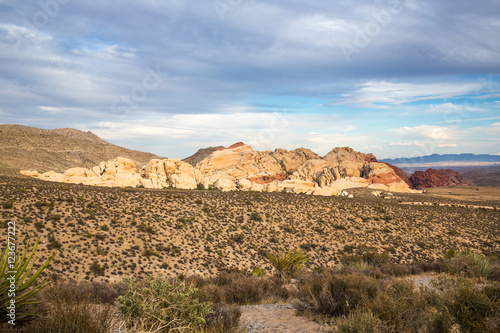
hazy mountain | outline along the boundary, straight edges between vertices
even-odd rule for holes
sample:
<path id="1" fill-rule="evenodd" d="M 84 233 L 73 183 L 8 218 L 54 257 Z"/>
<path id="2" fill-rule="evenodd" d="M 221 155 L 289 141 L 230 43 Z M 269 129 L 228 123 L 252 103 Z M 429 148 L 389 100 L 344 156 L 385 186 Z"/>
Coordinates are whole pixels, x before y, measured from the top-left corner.
<path id="1" fill-rule="evenodd" d="M 500 155 L 477 154 L 432 154 L 432 155 L 417 157 L 409 158 L 405 158 L 385 159 L 381 161 L 396 165 L 410 164 L 414 165 L 416 164 L 441 163 L 463 163 L 464 165 L 468 163 L 485 163 L 486 166 L 489 163 L 500 163 Z"/>

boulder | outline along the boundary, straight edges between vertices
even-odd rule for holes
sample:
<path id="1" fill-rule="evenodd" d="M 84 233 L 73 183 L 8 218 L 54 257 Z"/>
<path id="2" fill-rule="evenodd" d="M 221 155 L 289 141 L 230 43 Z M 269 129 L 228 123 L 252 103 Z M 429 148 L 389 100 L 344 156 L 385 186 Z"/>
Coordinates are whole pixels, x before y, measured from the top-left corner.
<path id="1" fill-rule="evenodd" d="M 228 179 L 220 178 L 222 179 L 219 179 L 213 183 L 213 187 L 220 190 L 227 191 L 236 189 L 235 183 L 232 181 Z"/>

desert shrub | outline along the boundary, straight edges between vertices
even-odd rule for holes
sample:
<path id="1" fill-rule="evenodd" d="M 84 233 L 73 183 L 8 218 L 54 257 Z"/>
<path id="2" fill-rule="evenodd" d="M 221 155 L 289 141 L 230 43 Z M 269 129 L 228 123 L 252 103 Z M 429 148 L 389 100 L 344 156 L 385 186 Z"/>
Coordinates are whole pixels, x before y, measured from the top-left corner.
<path id="1" fill-rule="evenodd" d="M 218 304 L 223 303 L 224 299 L 224 297 L 223 290 L 218 285 L 212 284 L 206 284 L 199 288 L 200 298 L 201 300 L 210 302 L 214 304 Z"/>
<path id="2" fill-rule="evenodd" d="M 236 329 L 238 325 L 240 320 L 241 314 L 239 307 L 232 305 L 216 305 L 212 310 L 206 317 L 206 321 L 205 330 L 210 332 L 217 333 L 228 333 L 232 332 Z"/>
<path id="3" fill-rule="evenodd" d="M 259 222 L 263 220 L 261 216 L 257 213 L 256 212 L 252 212 L 250 215 L 249 219 L 255 221 Z"/>
<path id="4" fill-rule="evenodd" d="M 205 324 L 205 319 L 211 309 L 210 303 L 202 300 L 200 300 L 198 290 L 183 283 L 171 282 L 159 276 L 154 278 L 151 277 L 139 284 L 128 278 L 124 279 L 122 282 L 126 289 L 125 295 L 118 297 L 119 305 L 121 311 L 124 315 L 128 326 L 133 327 L 139 323 L 146 329 L 153 331 L 164 332 L 182 328 L 191 331 L 198 329 Z"/>
<path id="5" fill-rule="evenodd" d="M 500 304 L 495 300 L 497 292 L 490 293 L 477 287 L 474 282 L 468 279 L 460 277 L 461 278 L 441 278 L 435 284 L 439 290 L 443 291 L 446 305 L 454 319 L 460 326 L 463 331 L 468 332 L 498 332 L 500 329 L 500 323 L 498 319 L 500 316 Z"/>
<path id="6" fill-rule="evenodd" d="M 489 277 L 490 280 L 496 281 L 500 281 L 500 265 L 497 261 L 497 263 L 493 265 L 491 273 Z"/>
<path id="7" fill-rule="evenodd" d="M 4 202 L 2 205 L 3 209 L 12 209 L 13 207 L 13 206 L 12 202 Z"/>
<path id="8" fill-rule="evenodd" d="M 298 299 L 293 306 L 301 313 L 310 313 L 314 315 L 323 315 L 332 317 L 341 316 L 346 316 L 359 305 L 375 297 L 379 291 L 381 282 L 375 279 L 356 273 L 345 275 L 334 274 L 331 272 L 325 272 L 318 274 L 312 274 L 304 280 L 300 281 L 300 285 L 297 297 Z"/>
<path id="9" fill-rule="evenodd" d="M 216 304 L 218 303 L 237 304 L 241 305 L 246 304 L 255 304 L 265 299 L 271 301 L 287 300 L 290 296 L 289 291 L 284 287 L 282 279 L 273 277 L 265 278 L 260 278 L 254 275 L 246 275 L 242 273 L 232 272 L 233 273 L 222 272 L 205 284 L 200 290 L 206 299 Z"/>
<path id="10" fill-rule="evenodd" d="M 383 332 L 383 324 L 381 320 L 375 316 L 370 311 L 362 310 L 351 312 L 348 316 L 338 321 L 337 328 L 335 332 L 342 333 L 376 333 Z"/>
<path id="11" fill-rule="evenodd" d="M 222 288 L 225 302 L 231 304 L 254 304 L 262 300 L 265 296 L 265 291 L 263 287 L 261 282 L 256 278 L 252 276 L 246 276 L 240 275 Z"/>
<path id="12" fill-rule="evenodd" d="M 376 248 L 363 245 L 358 246 L 355 253 L 353 253 L 354 247 L 346 248 L 347 244 L 344 248 L 347 253 L 351 253 L 353 254 L 346 254 L 341 257 L 341 261 L 343 265 L 350 266 L 362 265 L 363 262 L 370 265 L 375 266 L 380 266 L 388 262 L 389 256 L 387 252 L 379 253 Z"/>
<path id="13" fill-rule="evenodd" d="M 483 287 L 483 291 L 488 298 L 494 302 L 500 304 L 500 283 L 496 282 L 494 283 L 490 283 L 486 285 Z"/>
<path id="14" fill-rule="evenodd" d="M 235 242 L 240 244 L 244 242 L 245 237 L 244 234 L 240 233 L 239 234 L 235 234 L 230 237 L 231 240 Z"/>
<path id="15" fill-rule="evenodd" d="M 84 300 L 91 303 L 102 304 L 112 304 L 119 296 L 124 294 L 125 290 L 123 286 L 119 284 L 111 284 L 103 282 L 90 281 L 82 281 L 77 283 L 67 282 L 58 282 L 48 287 L 42 291 L 40 297 L 51 302 L 60 299 L 69 303 L 76 299 L 80 301 Z"/>
<path id="16" fill-rule="evenodd" d="M 381 272 L 387 275 L 397 277 L 410 275 L 411 271 L 408 265 L 400 264 L 385 264 L 380 267 Z"/>
<path id="17" fill-rule="evenodd" d="M 206 283 L 205 279 L 202 276 L 198 275 L 188 275 L 184 280 L 184 282 L 188 285 L 192 286 L 196 288 L 202 288 Z"/>
<path id="18" fill-rule="evenodd" d="M 442 301 L 441 297 L 437 292 L 422 288 L 419 290 L 415 289 L 414 283 L 410 280 L 395 279 L 390 282 L 377 296 L 365 305 L 375 315 L 384 322 L 387 327 L 389 332 L 449 332 L 451 325 L 451 318 Z"/>
<path id="19" fill-rule="evenodd" d="M 97 261 L 95 261 L 91 264 L 90 269 L 95 275 L 99 276 L 103 276 L 105 272 L 105 268 L 100 265 Z"/>

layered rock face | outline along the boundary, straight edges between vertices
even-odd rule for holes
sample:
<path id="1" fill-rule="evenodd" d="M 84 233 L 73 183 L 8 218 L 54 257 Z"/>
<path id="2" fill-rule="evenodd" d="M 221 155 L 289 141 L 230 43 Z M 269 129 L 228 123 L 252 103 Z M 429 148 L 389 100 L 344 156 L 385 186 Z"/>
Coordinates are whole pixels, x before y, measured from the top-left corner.
<path id="1" fill-rule="evenodd" d="M 113 186 L 142 186 L 148 188 L 156 188 L 173 187 L 185 189 L 193 189 L 200 185 L 206 188 L 215 188 L 226 191 L 235 190 L 272 191 L 281 191 L 319 195 L 339 195 L 346 189 L 360 187 L 399 192 L 411 192 L 411 189 L 392 167 L 384 163 L 379 163 L 373 155 L 357 152 L 347 147 L 334 149 L 322 158 L 306 148 L 299 148 L 291 151 L 280 149 L 273 151 L 255 151 L 249 146 L 242 143 L 238 143 L 226 148 L 218 148 L 194 166 L 177 159 L 153 159 L 138 172 L 131 161 L 123 158 L 118 158 L 90 169 L 78 168 L 67 170 L 63 175 L 52 172 L 39 175 L 36 171 L 22 171 L 23 174 L 47 180 L 94 185 Z"/>
<path id="2" fill-rule="evenodd" d="M 430 188 L 437 187 L 444 187 L 460 185 L 469 186 L 474 186 L 475 184 L 462 176 L 456 171 L 449 169 L 436 170 L 434 169 L 429 169 L 425 171 L 416 171 L 409 179 L 412 185 L 416 189 Z"/>

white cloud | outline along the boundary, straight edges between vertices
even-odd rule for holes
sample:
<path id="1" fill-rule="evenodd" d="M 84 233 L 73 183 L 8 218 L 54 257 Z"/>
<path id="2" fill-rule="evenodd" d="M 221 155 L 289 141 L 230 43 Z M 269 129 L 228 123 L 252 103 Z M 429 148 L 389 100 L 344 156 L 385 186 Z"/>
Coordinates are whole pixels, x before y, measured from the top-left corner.
<path id="1" fill-rule="evenodd" d="M 44 106 L 39 106 L 39 110 L 40 109 L 45 112 L 52 115 L 63 114 L 67 114 L 68 112 L 68 111 L 61 108 L 52 107 Z"/>
<path id="2" fill-rule="evenodd" d="M 450 140 L 457 140 L 457 135 L 456 131 L 450 128 L 442 126 L 419 125 L 414 127 L 404 127 L 387 130 L 393 133 L 398 136 L 402 137 L 419 138 L 424 139 L 441 140 L 445 141 Z"/>
<path id="3" fill-rule="evenodd" d="M 411 102 L 427 100 L 450 98 L 464 96 L 475 91 L 480 84 L 479 83 L 471 82 L 465 84 L 459 83 L 424 84 L 410 83 L 396 83 L 384 81 L 370 81 L 363 84 L 361 88 L 354 92 L 352 96 L 342 102 L 344 104 L 354 104 L 366 107 L 374 107 L 381 104 L 386 106 L 388 105 L 399 105 Z M 455 106 L 448 102 L 448 106 Z"/>

